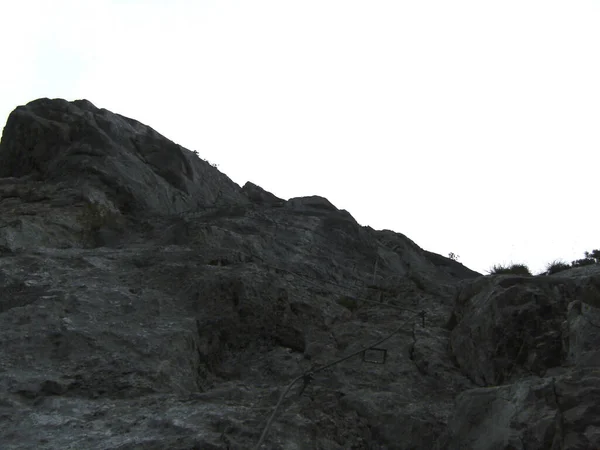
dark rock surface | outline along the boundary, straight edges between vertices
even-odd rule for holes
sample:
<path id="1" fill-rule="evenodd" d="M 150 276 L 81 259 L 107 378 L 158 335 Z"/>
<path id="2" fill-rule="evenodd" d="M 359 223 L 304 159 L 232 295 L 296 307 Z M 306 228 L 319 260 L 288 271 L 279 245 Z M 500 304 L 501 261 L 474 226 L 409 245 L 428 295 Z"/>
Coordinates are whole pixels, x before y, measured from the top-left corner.
<path id="1" fill-rule="evenodd" d="M 74 101 L 39 99 L 16 109 L 9 117 L 3 133 L 0 161 L 0 177 L 28 177 L 48 183 L 69 182 L 95 186 L 92 193 L 106 201 L 105 196 L 110 197 L 110 204 L 122 212 L 147 211 L 163 214 L 169 214 L 204 206 L 211 206 L 217 203 L 230 205 L 248 203 L 238 186 L 192 152 L 163 137 L 151 128 L 131 119 L 97 108 L 87 100 Z"/>
<path id="2" fill-rule="evenodd" d="M 285 396 L 264 441 L 263 449 L 600 449 L 600 271 L 596 265 L 547 277 L 481 276 L 456 262 L 422 249 L 402 234 L 359 226 L 351 215 L 319 196 L 283 200 L 249 182 L 242 189 L 214 167 L 140 123 L 96 107 L 88 102 L 41 99 L 16 109 L 9 118 L 0 145 L 0 346 L 0 449 L 254 449 L 282 393 L 292 380 L 313 369 L 314 377 L 302 392 L 301 381 Z M 392 334 L 379 348 L 388 352 L 369 351 L 319 370 Z"/>

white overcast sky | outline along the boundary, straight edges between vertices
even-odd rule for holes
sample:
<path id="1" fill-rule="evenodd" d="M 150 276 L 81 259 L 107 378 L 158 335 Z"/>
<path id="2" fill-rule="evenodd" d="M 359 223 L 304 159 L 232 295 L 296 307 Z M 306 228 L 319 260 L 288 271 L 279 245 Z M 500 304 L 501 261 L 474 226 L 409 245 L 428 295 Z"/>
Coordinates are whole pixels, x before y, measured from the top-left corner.
<path id="1" fill-rule="evenodd" d="M 0 11 L 0 119 L 3 123 L 16 106 L 41 97 L 90 100 L 98 106 L 139 120 L 181 145 L 197 151 L 241 186 L 249 180 L 283 198 L 311 195 L 323 195 L 339 208 L 348 210 L 362 225 L 401 232 L 426 249 L 441 254 L 456 253 L 466 266 L 483 273 L 496 263 L 522 262 L 538 273 L 552 260 L 582 258 L 584 251 L 600 247 L 598 202 L 600 133 L 600 2 L 594 1 L 333 0 L 213 1 L 2 0 Z"/>

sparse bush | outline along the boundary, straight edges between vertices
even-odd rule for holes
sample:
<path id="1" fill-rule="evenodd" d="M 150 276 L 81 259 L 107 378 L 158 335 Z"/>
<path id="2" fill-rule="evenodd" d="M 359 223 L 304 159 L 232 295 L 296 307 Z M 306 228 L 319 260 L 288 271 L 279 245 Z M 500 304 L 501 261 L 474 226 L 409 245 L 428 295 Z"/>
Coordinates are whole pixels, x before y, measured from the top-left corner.
<path id="1" fill-rule="evenodd" d="M 585 258 L 572 261 L 571 264 L 572 267 L 581 267 L 600 263 L 600 250 L 596 249 L 590 252 L 586 251 L 584 252 Z"/>
<path id="2" fill-rule="evenodd" d="M 448 254 L 448 258 L 454 260 L 454 261 L 458 261 L 459 257 L 460 256 L 452 252 L 451 252 Z"/>
<path id="3" fill-rule="evenodd" d="M 525 264 L 512 264 L 508 266 L 499 265 L 495 265 L 487 272 L 491 275 L 510 274 L 514 275 L 533 276 L 529 269 Z"/>
<path id="4" fill-rule="evenodd" d="M 600 264 L 600 249 L 596 249 L 589 252 L 584 252 L 585 258 L 572 261 L 570 264 L 562 260 L 556 260 L 551 262 L 546 265 L 546 271 L 537 275 L 551 275 L 571 268 L 580 267 L 597 264 Z M 500 265 L 495 265 L 487 271 L 490 275 L 507 274 L 531 276 L 532 275 L 528 267 L 524 264 L 513 264 L 506 266 L 499 264 Z M 450 253 L 448 257 L 455 260 L 456 256 L 454 253 Z"/>
<path id="5" fill-rule="evenodd" d="M 592 259 L 596 262 L 594 263 L 600 263 L 600 250 L 596 249 L 589 252 L 586 251 L 585 254 L 584 252 L 586 259 Z"/>
<path id="6" fill-rule="evenodd" d="M 209 160 L 200 157 L 200 153 L 199 152 L 194 150 L 195 155 L 201 159 L 203 161 L 207 163 L 213 167 L 218 169 L 219 165 L 215 163 L 211 163 Z"/>
<path id="7" fill-rule="evenodd" d="M 571 262 L 572 267 L 581 267 L 596 264 L 596 261 L 592 258 L 586 258 L 582 259 L 579 259 Z"/>
<path id="8" fill-rule="evenodd" d="M 551 275 L 571 268 L 571 266 L 567 263 L 561 260 L 556 260 L 546 265 L 546 273 L 547 275 Z"/>

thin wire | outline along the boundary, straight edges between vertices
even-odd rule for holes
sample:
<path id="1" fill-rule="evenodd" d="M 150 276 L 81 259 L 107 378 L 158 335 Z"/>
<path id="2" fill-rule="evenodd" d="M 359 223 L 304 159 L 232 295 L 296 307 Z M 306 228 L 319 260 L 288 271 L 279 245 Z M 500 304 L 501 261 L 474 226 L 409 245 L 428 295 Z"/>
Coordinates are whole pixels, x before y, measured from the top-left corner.
<path id="1" fill-rule="evenodd" d="M 255 447 L 255 450 L 259 450 L 263 443 L 269 431 L 283 401 L 296 382 L 307 377 L 347 360 L 379 345 L 403 330 L 408 321 L 421 314 L 424 323 L 424 311 L 417 311 L 410 309 L 375 301 L 369 300 L 359 297 L 355 297 L 357 300 L 382 306 L 410 312 L 414 314 L 414 316 L 404 321 L 401 326 L 390 334 L 371 345 L 321 367 L 315 368 L 305 372 L 292 380 L 280 397 L 260 437 L 259 441 Z M 249 252 L 249 256 L 260 260 L 263 265 L 269 268 L 288 273 L 310 280 L 314 280 L 319 282 L 319 284 L 323 283 L 328 284 L 348 290 L 356 292 L 356 288 L 349 287 L 333 282 L 325 280 L 319 280 L 315 277 L 310 276 L 279 267 L 268 264 L 264 259 L 259 256 Z M 369 286 L 364 286 L 370 290 L 374 290 L 380 292 L 385 292 L 383 289 Z M 239 249 L 230 249 L 222 246 L 219 250 L 224 250 L 239 251 Z M 319 235 L 321 233 L 314 233 Z"/>
<path id="2" fill-rule="evenodd" d="M 295 383 L 309 374 L 313 374 L 326 369 L 364 352 L 386 341 L 396 334 L 403 330 L 408 321 L 415 317 L 411 317 L 405 320 L 400 327 L 384 338 L 371 345 L 340 359 L 321 367 L 307 371 L 297 377 L 288 385 L 287 389 L 283 392 L 278 401 L 273 412 L 270 417 L 260 437 L 259 441 L 255 447 L 255 450 L 259 450 L 267 435 L 277 413 L 285 397 Z"/>

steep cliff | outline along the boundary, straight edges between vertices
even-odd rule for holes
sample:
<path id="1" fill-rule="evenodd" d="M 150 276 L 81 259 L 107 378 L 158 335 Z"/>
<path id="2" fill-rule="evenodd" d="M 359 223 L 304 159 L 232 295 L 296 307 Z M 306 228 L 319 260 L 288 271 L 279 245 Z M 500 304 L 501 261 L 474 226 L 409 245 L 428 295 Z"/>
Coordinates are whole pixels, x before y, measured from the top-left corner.
<path id="1" fill-rule="evenodd" d="M 96 107 L 89 102 L 40 99 L 16 109 L 8 119 L 0 145 L 0 312 L 0 443 L 2 449 L 250 449 L 261 441 L 263 449 L 600 449 L 600 312 L 600 272 L 593 267 L 549 277 L 482 276 L 451 260 L 424 250 L 402 234 L 359 226 L 350 214 L 318 196 L 283 200 L 250 182 L 242 188 L 205 161 L 138 122 Z"/>

